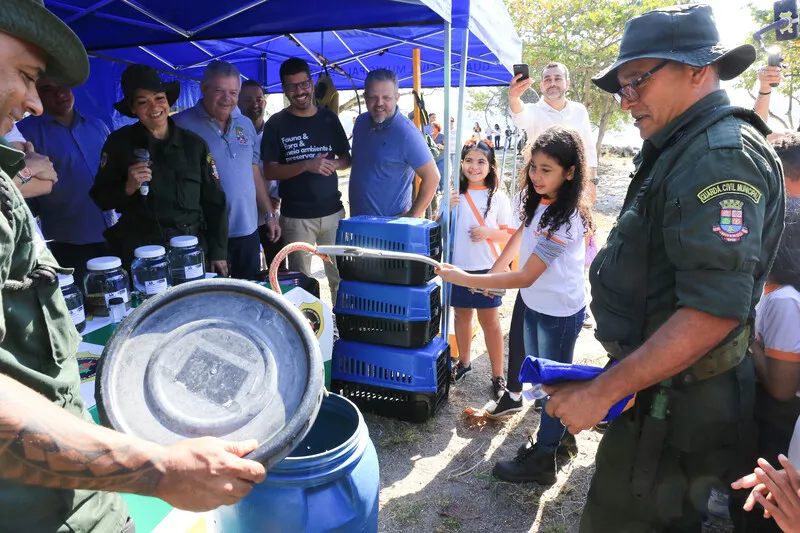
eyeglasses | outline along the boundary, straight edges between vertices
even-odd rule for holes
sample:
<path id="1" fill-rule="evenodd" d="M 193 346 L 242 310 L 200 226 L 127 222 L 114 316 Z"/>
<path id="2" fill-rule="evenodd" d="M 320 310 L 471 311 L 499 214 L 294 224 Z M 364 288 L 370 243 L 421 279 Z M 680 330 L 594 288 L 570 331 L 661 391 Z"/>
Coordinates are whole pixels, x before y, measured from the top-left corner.
<path id="1" fill-rule="evenodd" d="M 289 93 L 293 93 L 299 89 L 305 90 L 311 88 L 313 84 L 311 78 L 306 80 L 298 83 L 288 84 L 283 85 L 284 90 Z"/>
<path id="2" fill-rule="evenodd" d="M 640 94 L 635 88 L 639 86 L 646 80 L 653 76 L 658 71 L 668 64 L 670 60 L 664 60 L 654 68 L 633 81 L 621 87 L 622 88 L 613 95 L 616 101 L 621 104 L 624 97 L 629 103 L 634 103 L 640 99 Z"/>

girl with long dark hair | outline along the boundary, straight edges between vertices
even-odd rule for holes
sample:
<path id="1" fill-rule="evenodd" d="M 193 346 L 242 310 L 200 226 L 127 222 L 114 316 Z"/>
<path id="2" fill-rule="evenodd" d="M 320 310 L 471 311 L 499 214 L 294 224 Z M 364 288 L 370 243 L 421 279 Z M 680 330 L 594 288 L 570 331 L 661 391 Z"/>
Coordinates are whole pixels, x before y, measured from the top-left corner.
<path id="1" fill-rule="evenodd" d="M 521 195 L 520 226 L 488 274 L 471 274 L 451 265 L 444 265 L 439 274 L 446 281 L 468 287 L 499 288 L 520 288 L 525 307 L 524 328 L 525 351 L 528 355 L 568 363 L 572 363 L 574 347 L 584 320 L 585 302 L 583 266 L 585 254 L 584 235 L 591 218 L 590 211 L 582 202 L 586 173 L 586 165 L 583 144 L 577 131 L 554 125 L 540 134 L 531 146 L 531 156 L 525 168 L 527 179 Z M 533 481 L 546 486 L 556 481 L 556 451 L 566 430 L 559 420 L 549 416 L 543 406 L 536 444 L 523 449 L 514 461 L 497 462 L 493 471 L 495 477 L 512 482 Z M 520 270 L 513 272 L 504 272 L 518 252 L 520 257 Z M 506 393 L 499 403 L 513 399 Z"/>

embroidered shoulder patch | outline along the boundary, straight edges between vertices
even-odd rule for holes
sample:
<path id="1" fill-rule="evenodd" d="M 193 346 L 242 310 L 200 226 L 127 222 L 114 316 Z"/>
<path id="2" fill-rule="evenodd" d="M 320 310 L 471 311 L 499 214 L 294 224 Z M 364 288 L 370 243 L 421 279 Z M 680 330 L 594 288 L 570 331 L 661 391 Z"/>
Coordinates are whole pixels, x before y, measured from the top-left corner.
<path id="1" fill-rule="evenodd" d="M 740 242 L 743 236 L 749 234 L 749 229 L 744 225 L 743 216 L 743 210 L 744 202 L 736 199 L 725 199 L 720 202 L 721 206 L 719 224 L 712 225 L 712 230 L 716 233 L 726 242 Z"/>
<path id="2" fill-rule="evenodd" d="M 84 383 L 95 380 L 97 367 L 99 360 L 99 356 L 86 352 L 81 352 L 76 354 L 81 382 Z"/>
<path id="3" fill-rule="evenodd" d="M 753 203 L 758 204 L 763 194 L 756 188 L 745 182 L 737 180 L 724 180 L 708 186 L 702 190 L 697 195 L 698 199 L 704 204 L 716 197 L 723 194 L 728 195 L 732 194 L 745 196 L 750 199 Z"/>
<path id="4" fill-rule="evenodd" d="M 211 173 L 214 178 L 218 180 L 220 179 L 218 171 L 212 154 L 209 152 L 207 155 L 207 161 L 210 165 L 211 169 Z"/>

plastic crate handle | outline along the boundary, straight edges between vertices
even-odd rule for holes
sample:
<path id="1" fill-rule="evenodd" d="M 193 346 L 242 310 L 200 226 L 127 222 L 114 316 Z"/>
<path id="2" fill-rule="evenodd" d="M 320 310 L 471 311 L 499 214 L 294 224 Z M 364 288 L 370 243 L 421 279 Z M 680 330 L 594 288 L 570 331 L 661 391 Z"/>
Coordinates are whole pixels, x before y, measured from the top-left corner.
<path id="1" fill-rule="evenodd" d="M 439 271 L 443 265 L 439 262 L 424 255 L 405 252 L 400 252 L 345 246 L 316 246 L 316 253 L 324 255 L 366 258 L 375 258 L 405 260 L 421 262 L 433 267 L 433 268 Z M 489 289 L 488 293 L 494 296 L 502 296 L 506 293 L 505 289 Z M 474 289 L 475 292 L 483 292 L 483 289 Z"/>

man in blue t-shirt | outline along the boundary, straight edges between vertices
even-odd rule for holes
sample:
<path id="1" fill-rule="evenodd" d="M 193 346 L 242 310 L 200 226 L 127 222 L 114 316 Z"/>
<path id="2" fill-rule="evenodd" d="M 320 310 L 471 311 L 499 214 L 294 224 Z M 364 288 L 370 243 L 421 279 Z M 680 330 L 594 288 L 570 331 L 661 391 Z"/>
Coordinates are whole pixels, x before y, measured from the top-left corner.
<path id="1" fill-rule="evenodd" d="M 440 179 L 437 167 L 423 135 L 410 120 L 398 112 L 397 103 L 399 98 L 398 81 L 395 73 L 386 69 L 375 69 L 366 76 L 364 97 L 368 111 L 359 116 L 354 127 L 353 140 L 353 157 L 349 188 L 350 216 L 366 215 L 423 217 L 434 196 Z M 415 172 L 421 177 L 420 190 L 412 203 L 412 189 Z"/>
<path id="2" fill-rule="evenodd" d="M 339 220 L 345 217 L 336 171 L 350 168 L 350 143 L 337 115 L 325 108 L 318 108 L 313 101 L 314 88 L 307 62 L 298 58 L 291 58 L 281 63 L 280 76 L 284 93 L 290 104 L 287 108 L 271 116 L 265 124 L 261 148 L 261 155 L 267 180 L 279 180 L 279 195 L 281 199 L 281 213 L 280 222 L 284 243 L 303 242 L 321 245 L 334 245 Z M 310 255 L 294 253 L 288 257 L 290 269 L 311 276 Z M 339 283 L 339 275 L 335 264 L 325 263 L 325 269 L 334 303 Z"/>

